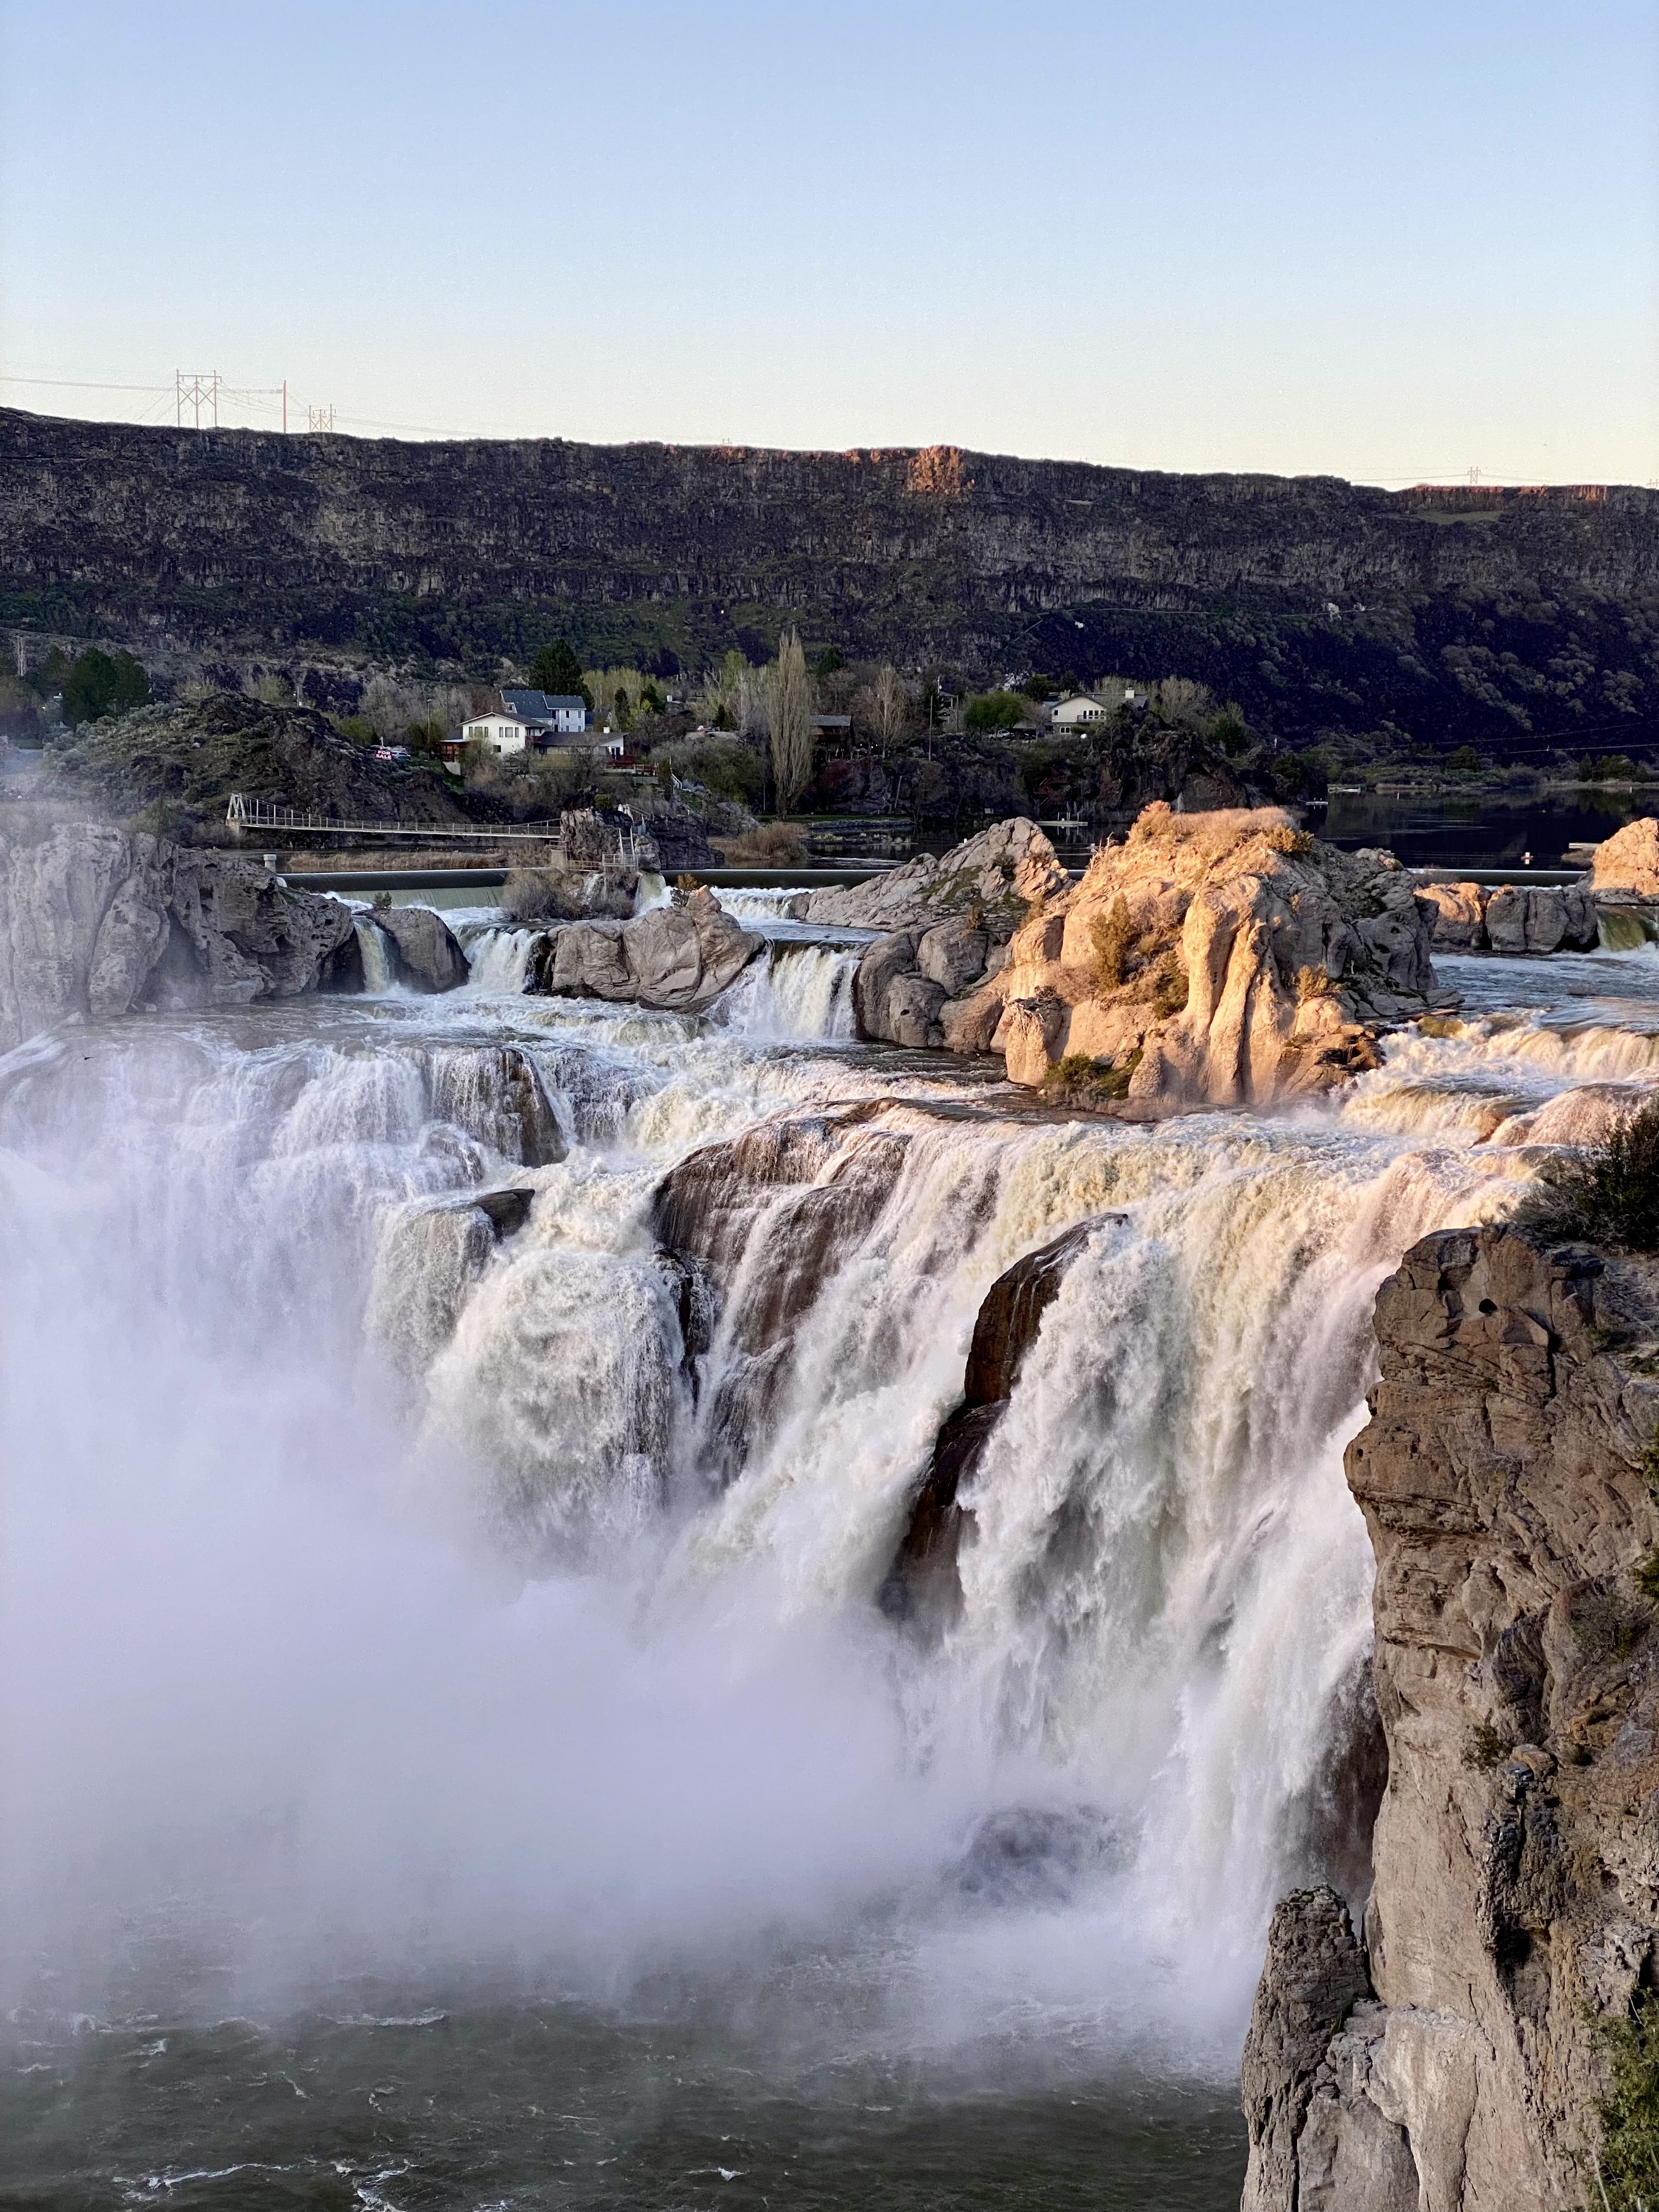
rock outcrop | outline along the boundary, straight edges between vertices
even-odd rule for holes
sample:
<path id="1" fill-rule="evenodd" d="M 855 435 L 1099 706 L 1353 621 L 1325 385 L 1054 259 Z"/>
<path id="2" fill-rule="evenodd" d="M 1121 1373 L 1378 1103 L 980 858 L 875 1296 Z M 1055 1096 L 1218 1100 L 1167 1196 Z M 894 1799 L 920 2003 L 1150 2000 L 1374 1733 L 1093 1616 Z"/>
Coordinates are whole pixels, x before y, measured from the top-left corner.
<path id="1" fill-rule="evenodd" d="M 362 989 L 362 965 L 351 910 L 336 898 L 289 890 L 264 866 L 233 854 L 188 848 L 107 826 L 59 826 L 37 840 L 11 837 L 0 842 L 0 1049 L 74 1013 L 102 1019 L 147 1006 L 167 1008 L 237 1004 L 320 990 Z"/>
<path id="2" fill-rule="evenodd" d="M 1322 2053 L 1313 2051 L 1334 2000 L 1356 1984 L 1353 1951 L 1330 1908 L 1291 1899 L 1277 1919 L 1244 2064 L 1252 2150 L 1247 2212 L 1547 2212 L 1595 2200 L 1596 2101 L 1605 2086 L 1595 2023 L 1623 2017 L 1634 1994 L 1659 1978 L 1659 1505 L 1650 1484 L 1659 1408 L 1659 1263 L 1555 1247 L 1535 1230 L 1504 1226 L 1440 1232 L 1416 1244 L 1376 1297 L 1381 1379 L 1346 1465 L 1376 1552 L 1375 1679 L 1389 1773 L 1374 1837 L 1375 1885 L 1364 1919 L 1365 1986 Z"/>
<path id="3" fill-rule="evenodd" d="M 1452 884 L 1418 882 L 1417 896 L 1433 910 L 1432 948 L 1449 951 L 1492 951 L 1534 954 L 1595 948 L 1599 941 L 1599 921 L 1595 897 L 1589 884 L 1484 886 L 1470 882 Z"/>
<path id="4" fill-rule="evenodd" d="M 1439 1001 L 1430 958 L 1430 910 L 1418 903 L 1413 878 L 1386 853 L 1345 854 L 1315 842 L 1275 809 L 1182 815 L 1160 804 L 1145 811 L 1125 842 L 1098 849 L 1080 882 L 1031 899 L 1024 921 L 980 983 L 927 1004 L 927 1037 L 959 1051 L 1000 1051 L 1012 1081 L 1038 1086 L 1062 1060 L 1094 1066 L 1104 1094 L 1127 1098 L 1129 1110 L 1169 1111 L 1189 1105 L 1256 1103 L 1325 1090 L 1375 1062 L 1375 1033 Z M 865 957 L 886 962 L 890 1005 L 900 957 L 884 939 Z"/>
<path id="5" fill-rule="evenodd" d="M 1647 817 L 1629 823 L 1595 848 L 1589 885 L 1597 896 L 1614 900 L 1659 901 L 1659 820 Z"/>
<path id="6" fill-rule="evenodd" d="M 690 894 L 684 904 L 656 908 L 629 921 L 599 920 L 569 923 L 550 933 L 528 975 L 526 988 L 552 996 L 590 996 L 665 1011 L 699 1012 L 707 1007 L 766 946 L 763 937 L 744 930 L 723 911 L 713 892 L 701 887 Z"/>
<path id="7" fill-rule="evenodd" d="M 813 891 L 805 917 L 814 923 L 893 932 L 925 930 L 947 919 L 975 912 L 981 926 L 1006 942 L 1031 901 L 1061 891 L 1068 880 L 1047 836 L 1034 821 L 1017 817 L 998 823 L 939 857 L 924 853 L 860 884 Z"/>

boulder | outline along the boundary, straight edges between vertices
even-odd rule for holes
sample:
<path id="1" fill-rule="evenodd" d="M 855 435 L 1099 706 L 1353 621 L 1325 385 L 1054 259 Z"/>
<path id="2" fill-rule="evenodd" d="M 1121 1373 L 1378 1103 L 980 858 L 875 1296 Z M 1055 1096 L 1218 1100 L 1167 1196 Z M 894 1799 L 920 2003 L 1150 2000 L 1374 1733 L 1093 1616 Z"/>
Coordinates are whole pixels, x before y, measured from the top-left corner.
<path id="1" fill-rule="evenodd" d="M 628 922 L 596 921 L 569 924 L 554 932 L 551 959 L 538 964 L 536 987 L 557 995 L 586 996 L 636 1003 L 658 1010 L 696 1012 L 707 1007 L 764 948 L 765 939 L 744 929 L 725 913 L 712 892 L 699 887 L 683 904 L 656 908 Z"/>
<path id="2" fill-rule="evenodd" d="M 943 987 L 918 974 L 906 974 L 893 979 L 885 998 L 884 1035 L 896 1045 L 917 1048 L 942 1046 L 943 1033 L 939 1017 L 946 995 Z"/>
<path id="3" fill-rule="evenodd" d="M 1486 908 L 1486 933 L 1492 950 L 1513 953 L 1547 953 L 1561 949 L 1591 949 L 1598 943 L 1599 929 L 1594 899 L 1586 885 L 1504 885 L 1492 892 Z"/>
<path id="4" fill-rule="evenodd" d="M 1638 900 L 1659 900 L 1659 820 L 1646 817 L 1628 823 L 1595 849 L 1589 887 L 1595 896 Z"/>
<path id="5" fill-rule="evenodd" d="M 947 997 L 955 997 L 983 973 L 990 947 L 988 933 L 963 916 L 957 916 L 923 933 L 917 945 L 917 966 L 922 976 L 941 987 Z"/>
<path id="6" fill-rule="evenodd" d="M 1465 951 L 1480 949 L 1486 945 L 1485 916 L 1487 893 L 1477 884 L 1468 882 L 1460 884 L 1419 883 L 1416 894 L 1419 901 L 1432 910 L 1431 941 L 1435 949 Z"/>
<path id="7" fill-rule="evenodd" d="M 1124 843 L 1098 850 L 1080 883 L 1048 899 L 1013 935 L 1006 962 L 950 1020 L 949 1035 L 970 1050 L 982 1034 L 986 997 L 1000 999 L 1006 1008 L 990 1042 L 1006 1054 L 1010 1079 L 1035 1085 L 1065 1056 L 1134 1062 L 1128 1097 L 1143 1109 L 1255 1103 L 1326 1089 L 1376 1061 L 1376 1029 L 1425 1010 L 1437 997 L 1429 952 L 1432 908 L 1418 904 L 1413 879 L 1388 854 L 1342 854 L 1299 832 L 1276 808 L 1182 815 L 1157 805 L 1146 811 Z"/>
<path id="8" fill-rule="evenodd" d="M 468 964 L 462 949 L 440 916 L 429 908 L 416 906 L 379 908 L 373 917 L 394 946 L 398 979 L 422 992 L 441 993 L 457 988 L 468 979 Z"/>
<path id="9" fill-rule="evenodd" d="M 860 1036 L 870 1041 L 888 1039 L 886 1008 L 889 988 L 900 976 L 918 973 L 915 963 L 918 932 L 902 931 L 883 935 L 866 946 L 854 975 L 853 994 L 855 1019 Z"/>

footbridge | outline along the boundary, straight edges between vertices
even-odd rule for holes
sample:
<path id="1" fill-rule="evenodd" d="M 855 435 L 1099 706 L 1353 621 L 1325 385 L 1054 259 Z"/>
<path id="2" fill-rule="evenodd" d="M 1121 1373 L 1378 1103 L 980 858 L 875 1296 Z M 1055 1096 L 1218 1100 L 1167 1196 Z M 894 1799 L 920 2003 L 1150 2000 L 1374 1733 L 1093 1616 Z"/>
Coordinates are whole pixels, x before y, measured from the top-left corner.
<path id="1" fill-rule="evenodd" d="M 379 820 L 349 820 L 301 811 L 237 793 L 228 799 L 225 820 L 236 836 L 335 836 L 345 839 L 394 839 L 416 843 L 501 845 L 519 842 L 555 848 L 559 858 L 579 868 L 637 871 L 640 866 L 640 830 L 605 831 L 597 854 L 592 831 L 573 838 L 562 820 L 480 826 Z"/>

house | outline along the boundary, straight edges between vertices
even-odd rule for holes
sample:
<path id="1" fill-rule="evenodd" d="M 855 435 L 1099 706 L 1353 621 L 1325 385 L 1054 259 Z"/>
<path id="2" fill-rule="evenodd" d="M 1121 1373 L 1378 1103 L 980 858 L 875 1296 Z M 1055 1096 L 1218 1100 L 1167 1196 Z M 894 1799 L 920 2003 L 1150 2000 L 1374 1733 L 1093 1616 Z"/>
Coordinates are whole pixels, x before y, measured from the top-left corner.
<path id="1" fill-rule="evenodd" d="M 504 687 L 501 695 L 506 712 L 525 724 L 532 744 L 544 744 L 558 737 L 579 734 L 588 727 L 588 712 L 585 701 L 578 695 L 549 695 L 538 690 L 520 687 Z"/>
<path id="2" fill-rule="evenodd" d="M 496 712 L 472 717 L 463 724 L 460 743 L 481 742 L 500 757 L 524 751 L 532 740 L 530 725 L 518 715 L 509 712 Z"/>
<path id="3" fill-rule="evenodd" d="M 1106 720 L 1108 708 L 1091 695 L 1079 695 L 1064 699 L 1054 707 L 1051 718 L 1054 727 L 1068 729 L 1098 723 Z"/>

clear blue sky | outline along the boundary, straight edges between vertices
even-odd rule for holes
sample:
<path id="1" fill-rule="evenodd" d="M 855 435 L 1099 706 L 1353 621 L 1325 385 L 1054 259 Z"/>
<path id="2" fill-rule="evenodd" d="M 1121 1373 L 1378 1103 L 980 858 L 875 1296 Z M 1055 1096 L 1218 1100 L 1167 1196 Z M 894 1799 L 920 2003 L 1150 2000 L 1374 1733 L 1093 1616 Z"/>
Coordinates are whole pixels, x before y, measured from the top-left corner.
<path id="1" fill-rule="evenodd" d="M 169 387 L 176 367 L 335 404 L 343 427 L 822 447 L 935 442 L 1161 467 L 1326 471 L 1382 482 L 1467 471 L 1540 480 L 1659 479 L 1659 7 L 1651 0 L 1024 0 L 1024 4 L 694 4 L 320 0 L 0 0 L 0 373 Z M 170 392 L 76 391 L 6 380 L 0 399 L 62 412 L 172 419 Z"/>

